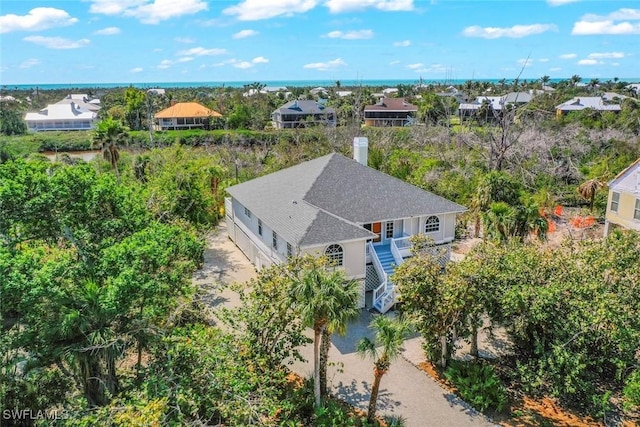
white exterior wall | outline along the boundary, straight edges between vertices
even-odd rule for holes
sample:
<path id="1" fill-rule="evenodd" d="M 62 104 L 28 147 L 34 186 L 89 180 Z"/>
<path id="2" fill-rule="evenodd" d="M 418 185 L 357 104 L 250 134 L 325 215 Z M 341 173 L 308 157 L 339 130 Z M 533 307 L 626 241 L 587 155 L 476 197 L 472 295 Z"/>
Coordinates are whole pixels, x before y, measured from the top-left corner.
<path id="1" fill-rule="evenodd" d="M 436 244 L 453 241 L 455 237 L 456 213 L 452 213 L 450 214 L 435 215 L 440 219 L 440 225 L 439 230 L 435 232 L 425 233 L 425 225 L 428 217 L 421 217 L 419 221 L 419 233 L 423 233 L 427 236 L 433 239 Z"/>
<path id="2" fill-rule="evenodd" d="M 366 253 L 364 240 L 357 240 L 359 241 L 343 242 L 335 242 L 342 246 L 344 252 L 343 263 L 343 268 L 347 277 L 351 279 L 363 279 L 366 275 L 366 266 L 365 255 Z M 330 245 L 320 245 L 301 248 L 301 254 L 311 254 L 315 256 L 324 255 L 325 250 Z"/>

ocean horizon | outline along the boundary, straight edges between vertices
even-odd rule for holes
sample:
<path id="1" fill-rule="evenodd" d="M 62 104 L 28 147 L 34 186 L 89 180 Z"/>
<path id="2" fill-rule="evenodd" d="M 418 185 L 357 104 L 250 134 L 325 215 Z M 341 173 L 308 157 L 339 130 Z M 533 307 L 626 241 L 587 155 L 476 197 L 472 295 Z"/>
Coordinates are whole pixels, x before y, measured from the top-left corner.
<path id="1" fill-rule="evenodd" d="M 4 90 L 36 90 L 87 89 L 107 89 L 127 87 L 133 87 L 141 89 L 159 88 L 168 89 L 174 88 L 223 87 L 240 88 L 257 82 L 270 87 L 335 87 L 338 81 L 342 87 L 367 86 L 372 87 L 395 87 L 401 84 L 415 85 L 421 83 L 427 85 L 431 84 L 438 85 L 461 85 L 468 81 L 488 82 L 498 84 L 502 79 L 381 79 L 372 79 L 370 80 L 272 80 L 262 81 L 258 80 L 248 81 L 172 82 L 130 82 L 108 83 L 88 83 L 8 84 L 0 83 L 0 87 Z M 639 82 L 640 78 L 617 78 L 622 82 Z M 571 78 L 552 78 L 549 83 L 557 83 Z M 613 81 L 613 78 L 598 78 L 600 82 Z M 506 85 L 511 83 L 516 79 L 505 79 Z M 522 81 L 537 81 L 540 79 L 518 79 Z M 583 78 L 581 83 L 587 83 L 591 79 Z"/>

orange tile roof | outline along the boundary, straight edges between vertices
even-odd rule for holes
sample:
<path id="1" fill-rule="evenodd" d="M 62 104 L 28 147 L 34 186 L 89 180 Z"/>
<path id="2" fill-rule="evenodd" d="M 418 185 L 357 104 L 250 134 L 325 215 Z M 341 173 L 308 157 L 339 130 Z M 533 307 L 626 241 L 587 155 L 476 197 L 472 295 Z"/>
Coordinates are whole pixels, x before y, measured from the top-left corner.
<path id="1" fill-rule="evenodd" d="M 178 103 L 155 114 L 154 118 L 178 118 L 201 117 L 221 117 L 221 114 L 198 103 L 194 102 L 184 102 L 182 103 Z"/>

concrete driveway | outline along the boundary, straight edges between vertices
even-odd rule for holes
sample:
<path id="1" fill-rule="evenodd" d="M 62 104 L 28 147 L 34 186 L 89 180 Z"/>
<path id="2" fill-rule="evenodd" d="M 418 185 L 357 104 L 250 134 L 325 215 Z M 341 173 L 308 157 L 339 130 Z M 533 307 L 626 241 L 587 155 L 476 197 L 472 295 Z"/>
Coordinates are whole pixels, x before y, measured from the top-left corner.
<path id="1" fill-rule="evenodd" d="M 420 346 L 421 340 L 418 336 L 406 340 L 403 356 L 392 363 L 389 372 L 382 378 L 378 404 L 378 414 L 401 416 L 409 427 L 440 426 L 490 426 L 495 424 L 475 411 L 453 394 L 448 392 L 415 365 L 425 360 Z M 363 310 L 358 318 L 349 325 L 346 337 L 334 336 L 329 358 L 328 378 L 331 393 L 355 406 L 367 410 L 373 376 L 373 361 L 363 359 L 354 352 L 358 341 L 365 336 L 372 338 L 368 326 L 373 314 Z M 243 283 L 257 276 L 255 269 L 227 236 L 224 223 L 208 239 L 204 268 L 194 276 L 194 283 L 201 285 L 206 292 L 205 297 L 207 302 L 214 310 L 222 306 L 233 307 L 238 305 L 237 294 L 224 286 L 236 282 Z M 290 368 L 298 374 L 308 378 L 312 375 L 313 346 L 309 344 L 300 350 L 308 362 L 296 362 Z M 312 338 L 312 330 L 307 333 Z"/>

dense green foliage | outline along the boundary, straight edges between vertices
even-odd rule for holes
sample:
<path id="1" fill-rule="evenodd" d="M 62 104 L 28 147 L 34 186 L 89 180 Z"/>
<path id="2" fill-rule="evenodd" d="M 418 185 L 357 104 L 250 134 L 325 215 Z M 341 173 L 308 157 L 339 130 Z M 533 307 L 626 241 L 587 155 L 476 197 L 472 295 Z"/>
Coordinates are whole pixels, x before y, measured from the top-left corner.
<path id="1" fill-rule="evenodd" d="M 452 361 L 451 365 L 445 370 L 445 376 L 456 388 L 461 397 L 479 411 L 485 411 L 489 409 L 500 412 L 505 409 L 507 402 L 507 392 L 501 380 L 490 364 L 476 361 L 470 362 Z"/>

